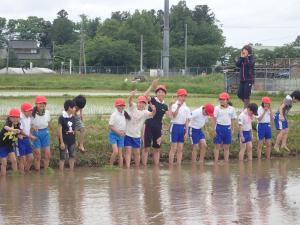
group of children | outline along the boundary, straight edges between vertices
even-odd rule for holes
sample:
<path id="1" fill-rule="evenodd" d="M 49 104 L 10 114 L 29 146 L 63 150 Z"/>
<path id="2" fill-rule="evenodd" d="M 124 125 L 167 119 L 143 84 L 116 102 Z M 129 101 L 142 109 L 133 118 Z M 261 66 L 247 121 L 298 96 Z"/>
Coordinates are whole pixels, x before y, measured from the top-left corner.
<path id="1" fill-rule="evenodd" d="M 266 96 L 262 98 L 261 107 L 254 103 L 248 103 L 238 117 L 235 109 L 230 102 L 230 95 L 225 92 L 219 94 L 219 105 L 215 106 L 209 103 L 197 108 L 192 113 L 186 103 L 186 99 L 189 93 L 184 89 L 178 89 L 176 96 L 176 101 L 172 102 L 167 106 L 164 101 L 167 91 L 165 85 L 157 85 L 157 80 L 154 80 L 143 96 L 137 97 L 137 106 L 133 102 L 133 98 L 137 92 L 132 92 L 128 100 L 129 108 L 128 112 L 124 110 L 126 105 L 125 100 L 120 98 L 115 101 L 116 110 L 111 116 L 109 122 L 110 131 L 109 136 L 109 141 L 112 146 L 113 152 L 111 156 L 110 162 L 113 166 L 116 157 L 118 156 L 119 162 L 119 166 L 123 166 L 123 148 L 125 148 L 125 155 L 126 167 L 130 167 L 132 151 L 133 152 L 136 167 L 140 165 L 140 155 L 142 155 L 142 164 L 147 166 L 148 153 L 152 143 L 154 164 L 159 165 L 162 133 L 162 120 L 165 114 L 171 119 L 170 126 L 170 139 L 169 164 L 173 165 L 176 155 L 176 160 L 177 164 L 181 164 L 182 159 L 184 142 L 189 138 L 192 145 L 191 158 L 193 163 L 197 162 L 198 153 L 200 152 L 199 162 L 204 163 L 205 155 L 207 149 L 206 136 L 209 137 L 207 123 L 210 117 L 212 121 L 214 150 L 214 159 L 216 163 L 219 159 L 219 155 L 221 147 L 224 149 L 224 161 L 229 161 L 229 149 L 233 139 L 232 135 L 234 131 L 233 120 L 238 119 L 238 133 L 237 137 L 240 144 L 239 160 L 243 160 L 246 152 L 248 160 L 252 160 L 252 125 L 255 118 L 258 122 L 257 127 L 258 144 L 257 149 L 257 158 L 261 159 L 263 143 L 266 142 L 266 158 L 270 159 L 271 151 L 272 129 L 271 122 L 274 118 L 274 123 L 277 130 L 279 130 L 274 147 L 277 152 L 281 148 L 290 151 L 287 146 L 288 128 L 288 124 L 286 116 L 291 108 L 293 103 L 300 101 L 300 91 L 295 91 L 286 97 L 280 106 L 274 116 L 271 109 L 271 99 Z M 155 97 L 150 97 L 149 93 L 156 84 Z M 141 154 L 142 141 L 144 146 Z M 148 111 L 146 108 L 148 103 Z"/>
<path id="2" fill-rule="evenodd" d="M 207 145 L 206 140 L 209 136 L 207 124 L 210 117 L 212 122 L 214 150 L 214 160 L 218 162 L 221 146 L 224 150 L 224 162 L 229 160 L 229 149 L 232 142 L 233 127 L 233 120 L 238 119 L 239 128 L 237 137 L 240 143 L 239 160 L 243 160 L 246 152 L 248 159 L 252 161 L 252 123 L 255 118 L 258 122 L 257 127 L 258 144 L 257 149 L 257 158 L 261 159 L 263 143 L 266 142 L 266 158 L 270 159 L 272 143 L 272 131 L 271 122 L 273 117 L 276 129 L 279 130 L 274 147 L 277 152 L 281 148 L 288 151 L 287 142 L 289 128 L 286 117 L 293 104 L 300 101 L 300 91 L 295 91 L 286 97 L 274 115 L 271 109 L 271 99 L 267 96 L 262 98 L 262 103 L 259 107 L 254 103 L 249 103 L 237 117 L 235 108 L 231 105 L 229 93 L 224 92 L 219 95 L 219 103 L 215 108 L 213 104 L 208 103 L 192 111 L 186 106 L 187 91 L 179 88 L 176 94 L 176 100 L 167 105 L 164 100 L 168 89 L 163 85 L 157 85 L 158 80 L 154 80 L 150 86 L 143 95 L 137 97 L 135 102 L 136 91 L 131 92 L 128 101 L 128 111 L 125 110 L 126 102 L 121 97 L 115 100 L 115 112 L 110 116 L 109 125 L 109 142 L 112 146 L 112 152 L 109 164 L 113 165 L 118 156 L 119 167 L 123 167 L 123 153 L 125 157 L 126 167 L 130 167 L 132 153 L 136 166 L 142 165 L 147 165 L 149 150 L 153 147 L 153 163 L 158 166 L 160 162 L 160 150 L 162 139 L 162 128 L 164 115 L 170 118 L 170 139 L 169 164 L 172 165 L 176 159 L 177 164 L 181 164 L 182 160 L 184 142 L 189 138 L 192 145 L 191 154 L 192 163 L 196 163 L 200 151 L 199 163 L 204 162 Z M 50 136 L 49 132 L 51 118 L 49 112 L 46 108 L 47 100 L 45 96 L 36 96 L 34 108 L 29 102 L 24 102 L 19 109 L 14 107 L 9 111 L 8 116 L 0 133 L 0 146 L 1 174 L 6 175 L 7 159 L 11 162 L 13 171 L 19 170 L 23 173 L 31 168 L 33 161 L 36 170 L 40 170 L 41 150 L 44 150 L 44 168 L 48 170 L 51 155 L 50 146 Z M 68 154 L 70 170 L 74 168 L 76 148 L 76 131 L 80 131 L 79 150 L 85 151 L 83 145 L 85 130 L 82 118 L 82 111 L 86 104 L 85 96 L 80 95 L 71 100 L 65 100 L 64 109 L 58 119 L 58 138 L 60 158 L 59 165 L 60 170 L 63 170 L 66 157 Z M 150 97 L 150 92 L 155 87 L 155 96 Z M 141 152 L 142 143 L 144 147 Z M 125 155 L 122 149 L 125 148 Z"/>
<path id="3" fill-rule="evenodd" d="M 0 148 L 1 170 L 2 175 L 6 175 L 7 159 L 11 162 L 12 168 L 15 173 L 18 169 L 22 173 L 30 170 L 33 162 L 35 169 L 39 171 L 41 167 L 41 150 L 44 150 L 44 158 L 43 165 L 45 170 L 50 170 L 49 165 L 51 155 L 50 146 L 50 123 L 51 119 L 49 111 L 46 109 L 47 101 L 46 96 L 36 96 L 34 108 L 30 103 L 25 102 L 21 105 L 20 110 L 17 108 L 13 108 L 9 111 L 8 116 L 0 133 Z M 86 100 L 84 96 L 80 95 L 71 100 L 66 100 L 64 104 L 64 109 L 59 117 L 58 122 L 59 126 L 58 133 L 60 157 L 59 168 L 63 170 L 66 153 L 69 155 L 69 160 L 70 168 L 73 169 L 75 160 L 75 132 L 76 130 L 80 131 L 79 149 L 84 152 L 85 151 L 83 144 L 85 129 L 82 120 L 82 110 L 86 104 Z M 18 162 L 17 158 L 19 158 L 19 167 Z"/>

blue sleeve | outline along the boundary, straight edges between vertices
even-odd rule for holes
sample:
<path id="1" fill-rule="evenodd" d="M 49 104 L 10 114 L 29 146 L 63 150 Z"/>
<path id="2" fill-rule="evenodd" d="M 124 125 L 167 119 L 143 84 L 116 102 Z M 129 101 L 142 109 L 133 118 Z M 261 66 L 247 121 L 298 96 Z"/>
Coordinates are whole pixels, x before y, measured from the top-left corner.
<path id="1" fill-rule="evenodd" d="M 236 62 L 236 66 L 239 67 L 243 66 L 242 65 L 243 60 L 244 62 L 244 58 L 240 57 L 239 58 Z"/>

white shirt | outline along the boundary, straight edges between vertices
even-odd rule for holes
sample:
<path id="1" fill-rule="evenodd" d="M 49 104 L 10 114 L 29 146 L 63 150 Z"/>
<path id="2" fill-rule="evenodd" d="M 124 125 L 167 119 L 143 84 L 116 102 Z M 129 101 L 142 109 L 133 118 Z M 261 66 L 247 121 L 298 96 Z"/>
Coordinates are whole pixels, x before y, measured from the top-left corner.
<path id="1" fill-rule="evenodd" d="M 47 128 L 49 124 L 50 120 L 51 122 L 50 114 L 48 110 L 46 110 L 44 115 L 43 116 L 39 116 L 37 113 L 33 119 L 32 117 L 32 123 L 31 123 L 33 128 L 42 129 Z"/>
<path id="2" fill-rule="evenodd" d="M 243 126 L 243 131 L 251 131 L 252 129 L 252 123 L 253 117 L 250 117 L 247 112 L 247 109 L 246 109 L 239 115 L 238 120 L 238 124 Z"/>
<path id="3" fill-rule="evenodd" d="M 119 110 L 114 110 L 116 111 L 112 113 L 110 117 L 109 124 L 109 125 L 114 127 L 116 130 L 121 131 L 125 131 L 126 129 L 126 120 L 124 115 L 124 111 L 122 112 L 117 111 Z"/>
<path id="4" fill-rule="evenodd" d="M 226 126 L 230 126 L 231 124 L 231 120 L 237 118 L 236 112 L 234 107 L 230 106 L 229 106 L 226 108 L 224 108 L 218 105 L 217 107 L 216 105 L 214 112 L 214 116 L 216 119 L 216 123 L 220 125 Z"/>
<path id="5" fill-rule="evenodd" d="M 170 123 L 182 125 L 186 123 L 186 121 L 190 118 L 191 114 L 190 110 L 186 105 L 186 103 L 183 103 L 179 109 L 177 116 L 172 118 Z M 177 110 L 178 105 L 178 101 L 175 101 L 177 102 L 173 104 L 171 108 L 171 111 L 174 112 Z"/>
<path id="6" fill-rule="evenodd" d="M 141 136 L 141 131 L 143 127 L 144 123 L 147 119 L 151 118 L 152 113 L 147 110 L 138 110 L 136 105 L 135 103 L 131 103 L 134 104 L 130 107 L 129 108 L 128 114 L 130 115 L 131 119 L 127 121 L 126 126 L 126 135 L 135 138 L 140 138 Z"/>
<path id="7" fill-rule="evenodd" d="M 30 134 L 31 124 L 31 117 L 26 117 L 21 111 L 20 120 L 20 125 L 21 123 L 20 127 L 27 136 L 31 135 Z"/>
<path id="8" fill-rule="evenodd" d="M 267 110 L 265 114 L 262 118 L 260 122 L 259 120 L 259 123 L 270 123 L 271 121 L 271 113 L 269 109 L 268 112 Z M 261 117 L 262 115 L 265 111 L 263 107 L 261 105 L 258 109 L 258 114 L 257 118 Z"/>
<path id="9" fill-rule="evenodd" d="M 201 108 L 196 109 L 193 111 L 192 111 L 190 119 L 191 119 L 189 125 L 189 127 L 191 127 L 195 129 L 201 129 L 205 124 L 208 120 L 208 116 L 204 115 L 203 114 L 203 107 L 199 107 Z"/>

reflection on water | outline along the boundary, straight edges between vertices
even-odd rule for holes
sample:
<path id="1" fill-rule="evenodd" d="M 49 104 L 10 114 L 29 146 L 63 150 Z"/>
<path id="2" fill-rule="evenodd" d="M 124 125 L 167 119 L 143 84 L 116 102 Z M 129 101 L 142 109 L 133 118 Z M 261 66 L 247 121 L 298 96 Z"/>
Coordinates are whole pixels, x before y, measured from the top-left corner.
<path id="1" fill-rule="evenodd" d="M 124 169 L 117 171 L 109 172 L 98 169 L 78 169 L 73 172 L 57 173 L 53 175 L 48 175 L 33 173 L 25 176 L 15 177 L 0 177 L 0 224 L 119 224 L 249 224 L 300 224 L 300 159 L 275 159 L 271 161 L 258 161 L 242 163 L 195 165 L 184 165 L 180 167 L 166 168 L 168 167 L 158 168 Z"/>

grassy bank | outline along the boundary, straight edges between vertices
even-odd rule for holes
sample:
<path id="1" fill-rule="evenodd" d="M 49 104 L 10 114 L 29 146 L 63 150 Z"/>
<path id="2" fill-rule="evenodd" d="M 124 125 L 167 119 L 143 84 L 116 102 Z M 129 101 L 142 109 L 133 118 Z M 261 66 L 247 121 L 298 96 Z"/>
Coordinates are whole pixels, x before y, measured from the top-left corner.
<path id="1" fill-rule="evenodd" d="M 102 166 L 108 163 L 111 152 L 111 148 L 108 142 L 108 116 L 96 116 L 91 117 L 86 117 L 85 123 L 87 131 L 86 138 L 86 148 L 89 150 L 83 154 L 77 151 L 77 166 L 88 166 L 92 167 L 97 166 Z M 299 137 L 300 129 L 299 125 L 300 121 L 300 115 L 294 115 L 289 117 L 290 129 L 289 139 L 288 143 L 291 150 L 291 156 L 300 153 L 299 143 L 300 143 Z M 52 122 L 51 141 L 52 158 L 51 163 L 52 167 L 57 167 L 59 157 L 58 150 L 57 127 L 56 117 Z M 169 141 L 169 131 L 168 133 L 169 122 L 167 118 L 164 122 L 164 130 L 161 161 L 166 162 L 168 161 Z M 235 124 L 235 129 L 233 137 L 233 143 L 230 150 L 230 156 L 233 160 L 238 158 L 239 144 L 236 137 L 237 128 L 237 124 Z M 208 146 L 207 159 L 213 159 L 212 130 L 210 126 L 210 137 L 208 137 Z M 184 161 L 189 161 L 191 156 L 191 145 L 189 141 L 186 141 L 184 148 Z M 272 156 L 288 156 L 287 152 L 278 153 L 272 152 Z M 256 132 L 253 132 L 254 138 L 254 157 L 256 157 Z M 277 132 L 273 129 L 273 141 L 277 133 Z M 152 158 L 151 156 L 149 162 L 152 163 Z"/>

